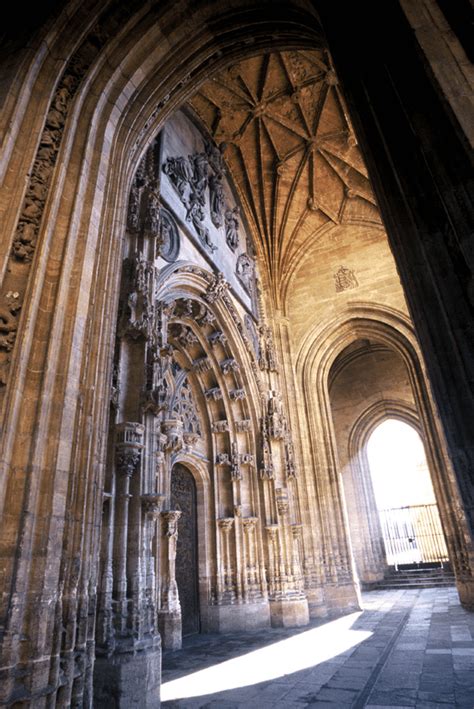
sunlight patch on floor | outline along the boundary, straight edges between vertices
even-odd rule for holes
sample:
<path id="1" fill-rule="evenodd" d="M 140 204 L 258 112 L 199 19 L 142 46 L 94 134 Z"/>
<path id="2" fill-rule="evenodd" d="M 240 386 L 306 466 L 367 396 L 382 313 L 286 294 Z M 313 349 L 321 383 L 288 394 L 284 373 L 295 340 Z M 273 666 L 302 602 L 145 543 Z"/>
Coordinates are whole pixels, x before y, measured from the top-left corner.
<path id="1" fill-rule="evenodd" d="M 167 701 L 206 695 L 256 684 L 308 669 L 333 658 L 363 642 L 371 636 L 372 632 L 355 630 L 351 628 L 362 613 L 357 612 L 254 651 L 170 681 L 163 684 L 161 690 L 161 701 Z"/>

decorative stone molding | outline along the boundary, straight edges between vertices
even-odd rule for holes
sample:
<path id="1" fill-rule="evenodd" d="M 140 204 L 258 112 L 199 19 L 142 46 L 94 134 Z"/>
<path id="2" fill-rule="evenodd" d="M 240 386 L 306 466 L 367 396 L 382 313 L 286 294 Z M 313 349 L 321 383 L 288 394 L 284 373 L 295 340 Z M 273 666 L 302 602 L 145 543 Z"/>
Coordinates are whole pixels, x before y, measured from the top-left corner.
<path id="1" fill-rule="evenodd" d="M 235 421 L 235 427 L 237 432 L 241 433 L 246 432 L 250 432 L 251 428 L 251 420 L 249 419 L 242 419 L 244 420 Z"/>
<path id="2" fill-rule="evenodd" d="M 206 292 L 203 297 L 208 303 L 212 304 L 219 300 L 227 291 L 229 287 L 229 283 L 225 279 L 221 271 L 216 273 L 213 277 L 207 288 Z"/>
<path id="3" fill-rule="evenodd" d="M 234 389 L 229 391 L 229 395 L 232 400 L 234 401 L 238 400 L 242 400 L 246 398 L 246 393 L 244 389 Z"/>
<path id="4" fill-rule="evenodd" d="M 211 429 L 213 433 L 223 433 L 229 431 L 229 424 L 227 420 L 220 420 L 218 421 L 214 421 L 211 425 Z"/>
<path id="5" fill-rule="evenodd" d="M 279 525 L 275 524 L 270 524 L 272 525 L 266 525 L 265 528 L 269 536 L 271 541 L 273 542 L 276 540 L 277 532 L 278 534 Z"/>
<path id="6" fill-rule="evenodd" d="M 231 463 L 230 458 L 228 453 L 218 453 L 216 456 L 216 465 L 224 465 L 229 466 Z"/>
<path id="7" fill-rule="evenodd" d="M 207 339 L 212 348 L 218 344 L 225 345 L 227 341 L 227 337 L 219 330 L 216 330 L 210 334 Z"/>
<path id="8" fill-rule="evenodd" d="M 12 351 L 15 340 L 18 324 L 16 316 L 21 307 L 20 294 L 16 291 L 8 291 L 4 297 L 4 304 L 0 306 L 0 348 L 8 352 Z"/>
<path id="9" fill-rule="evenodd" d="M 148 493 L 141 495 L 141 499 L 142 507 L 145 513 L 149 516 L 154 519 L 158 519 L 160 515 L 165 496 L 161 494 Z"/>
<path id="10" fill-rule="evenodd" d="M 203 356 L 192 361 L 192 369 L 197 372 L 204 373 L 213 368 L 211 362 L 207 356 Z"/>
<path id="11" fill-rule="evenodd" d="M 290 529 L 293 536 L 296 540 L 298 540 L 302 538 L 303 525 L 301 524 L 292 524 L 291 526 L 290 524 Z"/>
<path id="12" fill-rule="evenodd" d="M 176 261 L 179 255 L 180 247 L 180 236 L 178 227 L 175 220 L 168 210 L 161 207 L 159 212 L 160 218 L 159 230 L 160 256 L 167 262 L 172 263 Z"/>
<path id="13" fill-rule="evenodd" d="M 228 358 L 220 363 L 220 368 L 224 375 L 226 375 L 230 373 L 239 371 L 240 367 L 237 361 L 233 358 Z"/>
<path id="14" fill-rule="evenodd" d="M 188 347 L 198 343 L 199 341 L 197 337 L 189 326 L 187 326 L 180 324 L 173 324 L 170 329 L 170 337 L 174 338 L 182 347 L 186 349 Z"/>
<path id="15" fill-rule="evenodd" d="M 221 389 L 218 387 L 214 387 L 205 391 L 205 396 L 208 401 L 211 400 L 217 401 L 222 399 L 223 395 Z"/>
<path id="16" fill-rule="evenodd" d="M 217 519 L 217 522 L 219 527 L 222 531 L 223 533 L 227 535 L 231 530 L 234 523 L 234 518 L 230 517 L 228 518 L 221 518 Z"/>
<path id="17" fill-rule="evenodd" d="M 248 535 L 252 534 L 255 530 L 258 521 L 258 517 L 249 517 L 245 518 L 242 518 L 242 523 L 244 530 L 247 534 Z"/>

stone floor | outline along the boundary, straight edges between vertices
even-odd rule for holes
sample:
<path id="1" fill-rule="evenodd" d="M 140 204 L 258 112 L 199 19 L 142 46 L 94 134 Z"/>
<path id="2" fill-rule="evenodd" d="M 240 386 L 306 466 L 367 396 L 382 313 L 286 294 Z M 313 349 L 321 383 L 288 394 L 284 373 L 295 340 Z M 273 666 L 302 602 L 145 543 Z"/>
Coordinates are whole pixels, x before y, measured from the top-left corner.
<path id="1" fill-rule="evenodd" d="M 474 614 L 468 613 L 460 606 L 456 590 L 452 587 L 441 589 L 378 591 L 363 594 L 363 612 L 324 622 L 316 621 L 300 630 L 274 629 L 227 635 L 199 635 L 186 639 L 182 651 L 163 653 L 162 703 L 164 707 L 279 708 L 317 706 L 324 707 L 383 708 L 401 709 L 407 707 L 459 707 L 474 709 Z"/>

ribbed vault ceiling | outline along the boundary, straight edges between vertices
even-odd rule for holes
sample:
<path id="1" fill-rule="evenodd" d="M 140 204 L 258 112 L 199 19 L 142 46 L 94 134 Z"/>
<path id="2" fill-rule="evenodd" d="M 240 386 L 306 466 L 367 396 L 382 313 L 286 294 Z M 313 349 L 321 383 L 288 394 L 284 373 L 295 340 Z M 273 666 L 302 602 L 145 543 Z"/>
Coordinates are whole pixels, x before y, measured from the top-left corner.
<path id="1" fill-rule="evenodd" d="M 272 52 L 249 59 L 232 66 L 204 84 L 190 102 L 192 108 L 224 151 L 225 161 L 239 191 L 256 238 L 258 250 L 265 263 L 271 287 L 277 303 L 301 257 L 316 245 L 321 234 L 340 225 L 368 223 L 380 225 L 380 218 L 368 177 L 347 113 L 337 80 L 326 53 L 322 51 Z"/>

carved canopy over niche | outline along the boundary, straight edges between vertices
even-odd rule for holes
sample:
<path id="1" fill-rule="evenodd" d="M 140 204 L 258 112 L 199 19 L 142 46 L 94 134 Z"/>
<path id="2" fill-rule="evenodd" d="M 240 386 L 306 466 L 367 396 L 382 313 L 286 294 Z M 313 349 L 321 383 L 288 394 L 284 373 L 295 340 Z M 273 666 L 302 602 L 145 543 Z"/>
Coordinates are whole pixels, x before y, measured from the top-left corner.
<path id="1" fill-rule="evenodd" d="M 218 145 L 225 145 L 224 158 L 254 225 L 272 282 L 276 288 L 320 230 L 346 223 L 380 224 L 381 220 L 367 174 L 329 58 L 325 51 L 307 51 L 273 52 L 243 61 L 222 72 L 206 83 L 190 101 L 191 106 L 208 128 Z"/>

